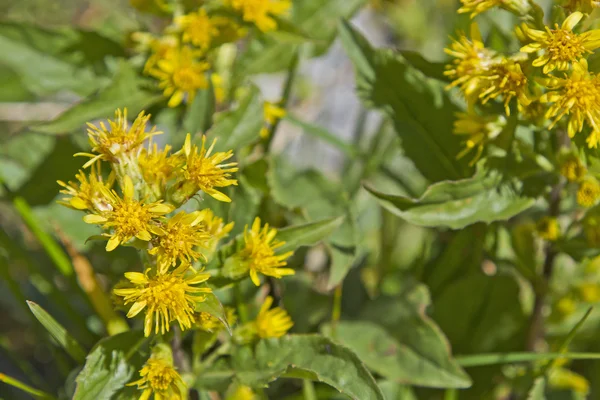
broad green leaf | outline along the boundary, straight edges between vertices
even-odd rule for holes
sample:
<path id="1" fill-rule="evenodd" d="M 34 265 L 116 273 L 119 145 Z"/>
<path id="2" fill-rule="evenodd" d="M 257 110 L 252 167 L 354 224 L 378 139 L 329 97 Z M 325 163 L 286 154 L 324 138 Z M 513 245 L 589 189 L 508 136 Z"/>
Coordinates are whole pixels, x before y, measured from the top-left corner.
<path id="1" fill-rule="evenodd" d="M 103 81 L 95 76 L 90 67 L 78 67 L 67 61 L 63 60 L 56 54 L 48 53 L 54 49 L 55 38 L 49 40 L 40 33 L 36 35 L 34 39 L 39 39 L 43 43 L 32 43 L 30 35 L 31 29 L 23 28 L 27 32 L 15 32 L 15 27 L 19 31 L 19 27 L 3 25 L 0 30 L 0 63 L 9 68 L 19 75 L 23 84 L 32 92 L 38 95 L 47 95 L 62 91 L 72 91 L 83 95 L 92 93 Z M 58 36 L 58 40 L 64 41 L 64 38 Z"/>
<path id="2" fill-rule="evenodd" d="M 432 62 L 424 58 L 420 53 L 413 51 L 400 51 L 400 53 L 405 60 L 413 67 L 422 72 L 425 76 L 442 81 L 449 81 L 448 77 L 444 75 L 445 67 L 446 64 L 437 62 Z"/>
<path id="3" fill-rule="evenodd" d="M 244 173 L 245 171 L 242 172 L 238 177 L 239 184 L 235 190 L 233 200 L 229 209 L 227 221 L 236 223 L 235 224 L 230 234 L 235 235 L 243 232 L 244 228 L 251 225 L 256 215 L 258 215 L 258 211 L 262 198 L 261 193 L 249 184 Z"/>
<path id="4" fill-rule="evenodd" d="M 250 89 L 240 101 L 237 107 L 233 110 L 224 112 L 216 116 L 215 122 L 208 134 L 211 138 L 218 138 L 216 148 L 221 150 L 238 149 L 259 140 L 259 132 L 263 124 L 263 103 L 259 89 L 252 85 Z"/>
<path id="5" fill-rule="evenodd" d="M 533 385 L 527 396 L 527 400 L 546 400 L 545 394 L 546 380 L 544 377 L 540 377 L 535 380 Z"/>
<path id="6" fill-rule="evenodd" d="M 432 317 L 438 324 L 449 340 L 455 352 L 459 353 L 507 350 L 516 350 L 521 344 L 521 335 L 526 324 L 527 319 L 518 300 L 520 295 L 519 285 L 513 277 L 500 275 L 489 277 L 478 271 L 466 275 L 461 278 L 445 285 L 440 291 L 435 298 Z M 506 299 L 515 299 L 508 304 Z M 469 293 L 468 297 L 461 294 L 465 293 Z M 472 301 L 475 297 L 479 301 Z"/>
<path id="7" fill-rule="evenodd" d="M 412 388 L 387 380 L 383 381 L 378 381 L 378 384 L 385 396 L 386 400 L 418 400 Z"/>
<path id="8" fill-rule="evenodd" d="M 460 138 L 453 134 L 453 122 L 459 109 L 451 102 L 441 83 L 428 78 L 405 61 L 401 55 L 388 50 L 379 50 L 372 48 L 365 38 L 347 23 L 342 22 L 339 29 L 341 41 L 355 68 L 358 94 L 367 106 L 381 109 L 391 118 L 400 137 L 405 154 L 412 160 L 419 171 L 428 179 L 433 182 L 449 179 L 458 179 L 470 176 L 472 171 L 465 159 L 458 160 L 457 156 L 461 150 Z"/>
<path id="9" fill-rule="evenodd" d="M 97 400 L 109 400 L 132 379 L 137 370 L 130 362 L 131 357 L 136 353 L 138 348 L 146 341 L 141 331 L 129 331 L 117 335 L 102 339 L 91 351 L 87 357 L 84 368 L 76 378 L 77 385 L 73 400 L 80 400 L 92 399 Z"/>
<path id="10" fill-rule="evenodd" d="M 203 133 L 207 131 L 212 124 L 212 120 L 215 106 L 215 100 L 213 87 L 211 83 L 208 89 L 199 91 L 193 102 L 189 107 L 185 115 L 183 122 L 183 126 L 185 133 L 190 133 L 193 135 L 197 133 Z"/>
<path id="11" fill-rule="evenodd" d="M 479 174 L 472 178 L 456 181 L 441 182 L 431 185 L 419 199 L 382 193 L 368 186 L 365 187 L 371 194 L 377 198 L 384 207 L 409 222 L 417 225 L 433 227 L 445 226 L 454 229 L 459 229 L 477 222 L 489 222 L 506 220 L 531 207 L 535 202 L 534 198 L 520 197 L 509 184 L 502 183 L 500 176 Z"/>
<path id="12" fill-rule="evenodd" d="M 216 295 L 212 293 L 207 293 L 205 301 L 196 303 L 196 312 L 206 312 L 213 316 L 217 318 L 221 321 L 231 335 L 231 328 L 227 319 L 226 311 Z"/>
<path id="13" fill-rule="evenodd" d="M 469 386 L 469 380 L 465 378 L 464 372 L 457 368 L 447 369 L 423 356 L 408 346 L 399 342 L 382 327 L 374 323 L 365 321 L 342 321 L 337 324 L 335 340 L 354 351 L 357 355 L 367 366 L 371 370 L 385 378 L 401 384 L 442 388 L 463 388 Z M 324 328 L 329 331 L 331 326 Z"/>
<path id="14" fill-rule="evenodd" d="M 321 220 L 301 225 L 297 225 L 281 229 L 277 234 L 277 239 L 286 242 L 283 246 L 277 249 L 281 253 L 296 249 L 302 246 L 312 246 L 316 244 L 320 241 L 326 238 L 341 225 L 344 220 L 344 216 Z"/>
<path id="15" fill-rule="evenodd" d="M 333 342 L 328 338 L 317 335 L 289 335 L 280 338 L 264 339 L 257 344 L 254 357 L 256 371 L 237 371 L 237 376 L 241 382 L 254 386 L 262 384 L 253 380 L 258 372 L 261 377 L 267 378 L 267 383 L 282 375 L 291 367 L 297 371 L 304 372 L 303 376 L 323 382 L 337 389 L 351 398 L 357 400 L 376 400 L 383 399 L 383 395 L 372 376 L 357 356 L 350 350 Z"/>
<path id="16" fill-rule="evenodd" d="M 333 289 L 339 285 L 344 279 L 348 273 L 350 268 L 354 265 L 356 258 L 355 250 L 336 246 L 333 244 L 328 247 L 330 259 L 330 273 L 327 288 L 329 290 Z"/>
<path id="17" fill-rule="evenodd" d="M 0 102 L 23 102 L 32 101 L 35 97 L 21 81 L 18 74 L 11 69 L 5 66 L 0 63 L 0 85 L 3 89 L 0 95 Z"/>
<path id="18" fill-rule="evenodd" d="M 57 342 L 73 359 L 80 363 L 84 361 L 86 356 L 86 352 L 81 346 L 68 332 L 65 328 L 61 325 L 49 314 L 41 307 L 37 304 L 31 301 L 27 301 L 27 304 L 36 318 Z"/>
<path id="19" fill-rule="evenodd" d="M 43 163 L 45 158 L 53 151 L 56 138 L 41 134 L 29 132 L 24 132 L 5 137 L 0 137 L 0 178 L 11 190 L 16 191 L 25 183 L 39 166 Z"/>
<path id="20" fill-rule="evenodd" d="M 140 77 L 132 66 L 123 60 L 119 66 L 110 84 L 97 94 L 88 98 L 69 109 L 52 121 L 32 127 L 35 131 L 52 134 L 59 134 L 70 133 L 84 127 L 85 123 L 101 118 L 111 118 L 117 108 L 127 108 L 131 119 L 135 118 L 137 113 L 160 100 L 163 96 L 147 91 L 144 87 L 146 80 Z"/>
<path id="21" fill-rule="evenodd" d="M 425 314 L 425 310 L 431 303 L 428 292 L 425 286 L 419 285 L 403 291 L 401 296 L 389 297 L 383 296 L 367 304 L 360 313 L 360 318 L 367 321 L 372 321 L 385 329 L 395 341 L 411 350 L 414 354 L 418 354 L 422 362 L 427 362 L 432 370 L 445 371 L 446 385 L 450 381 L 454 381 L 454 387 L 469 387 L 471 383 L 469 376 L 461 369 L 455 360 L 451 357 L 449 344 L 441 329 Z"/>

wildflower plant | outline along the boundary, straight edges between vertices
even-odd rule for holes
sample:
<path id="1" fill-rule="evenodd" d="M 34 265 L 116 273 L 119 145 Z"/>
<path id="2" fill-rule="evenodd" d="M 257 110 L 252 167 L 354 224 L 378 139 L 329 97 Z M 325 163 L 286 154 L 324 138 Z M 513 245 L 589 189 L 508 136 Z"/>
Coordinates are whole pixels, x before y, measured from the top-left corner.
<path id="1" fill-rule="evenodd" d="M 596 1 L 474 0 L 439 1 L 285 0 L 131 0 L 126 10 L 106 10 L 106 21 L 86 11 L 76 27 L 59 29 L 0 22 L 0 79 L 7 88 L 0 98 L 0 178 L 0 274 L 5 322 L 0 329 L 2 351 L 12 356 L 0 364 L 0 398 L 19 398 L 23 391 L 37 399 L 213 399 L 236 400 L 293 399 L 491 399 L 598 398 L 596 306 L 600 300 L 600 35 Z M 394 45 L 379 49 L 369 42 L 373 28 Z M 328 49 L 336 39 L 343 49 L 343 60 Z M 342 97 L 327 86 L 331 81 L 345 85 Z M 351 16 L 364 11 L 375 27 Z M 320 120 L 336 115 L 332 125 L 311 121 L 311 115 Z M 60 114 L 53 111 L 72 99 L 78 99 Z M 362 103 L 349 102 L 351 88 Z M 44 101 L 31 112 L 32 101 Z"/>

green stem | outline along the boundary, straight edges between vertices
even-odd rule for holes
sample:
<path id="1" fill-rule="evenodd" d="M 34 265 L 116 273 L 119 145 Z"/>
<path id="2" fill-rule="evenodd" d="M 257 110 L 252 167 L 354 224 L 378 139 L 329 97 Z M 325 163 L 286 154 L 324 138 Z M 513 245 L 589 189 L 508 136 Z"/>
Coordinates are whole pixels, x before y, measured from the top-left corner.
<path id="1" fill-rule="evenodd" d="M 246 305 L 244 301 L 242 293 L 239 282 L 233 286 L 233 290 L 237 308 L 238 313 L 241 323 L 244 323 L 248 321 L 248 317 Z"/>
<path id="2" fill-rule="evenodd" d="M 332 336 L 334 339 L 337 335 L 337 326 L 339 321 L 341 317 L 342 299 L 342 282 L 336 288 L 334 292 L 333 304 L 332 315 Z"/>
<path id="3" fill-rule="evenodd" d="M 16 379 L 6 375 L 0 372 L 0 381 L 19 389 L 39 399 L 55 400 L 55 397 L 47 393 L 40 390 L 34 388 Z"/>
<path id="4" fill-rule="evenodd" d="M 299 63 L 300 55 L 300 49 L 298 49 L 294 55 L 290 64 L 282 96 L 282 104 L 283 108 L 287 110 L 290 101 L 292 88 L 295 81 L 296 76 Z M 265 151 L 270 151 L 270 147 L 280 122 L 280 120 L 276 120 L 274 124 L 270 127 L 268 136 L 265 143 Z"/>
<path id="5" fill-rule="evenodd" d="M 303 391 L 304 399 L 307 400 L 317 400 L 317 397 L 313 382 L 307 379 L 303 379 Z"/>

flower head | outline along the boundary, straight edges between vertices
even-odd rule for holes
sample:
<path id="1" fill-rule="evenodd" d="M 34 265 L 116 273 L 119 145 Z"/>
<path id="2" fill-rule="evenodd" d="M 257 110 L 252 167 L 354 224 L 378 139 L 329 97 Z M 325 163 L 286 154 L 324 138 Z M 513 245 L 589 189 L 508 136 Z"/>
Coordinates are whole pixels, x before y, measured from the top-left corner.
<path id="1" fill-rule="evenodd" d="M 180 47 L 167 52 L 164 58 L 158 60 L 156 66 L 149 70 L 148 74 L 160 80 L 159 87 L 164 90 L 164 95 L 169 98 L 168 107 L 177 107 L 187 96 L 187 102 L 192 103 L 196 94 L 199 89 L 204 89 L 208 87 L 208 82 L 205 73 L 209 66 L 206 62 L 195 61 L 200 54 L 188 47 Z"/>
<path id="2" fill-rule="evenodd" d="M 216 138 L 207 150 L 205 146 L 206 139 L 203 135 L 201 148 L 191 144 L 191 137 L 188 133 L 184 146 L 184 153 L 186 157 L 186 162 L 184 168 L 184 174 L 185 180 L 193 186 L 192 191 L 201 190 L 219 201 L 230 202 L 230 198 L 216 189 L 233 185 L 237 185 L 237 180 L 231 178 L 232 173 L 238 171 L 237 163 L 233 162 L 223 164 L 223 162 L 234 156 L 232 151 L 212 153 L 216 140 Z"/>
<path id="3" fill-rule="evenodd" d="M 150 52 L 150 55 L 144 66 L 144 73 L 148 74 L 150 70 L 156 66 L 158 61 L 162 59 L 169 58 L 171 52 L 176 51 L 179 46 L 179 41 L 175 36 L 169 35 L 165 35 L 158 38 L 147 32 L 133 32 L 130 38 L 137 44 L 135 50 L 141 53 Z"/>
<path id="4" fill-rule="evenodd" d="M 458 13 L 471 13 L 469 17 L 473 18 L 479 14 L 484 12 L 494 7 L 500 7 L 508 11 L 521 15 L 527 14 L 530 8 L 527 0 L 461 0 L 462 6 L 458 11 Z"/>
<path id="5" fill-rule="evenodd" d="M 600 184 L 595 178 L 589 177 L 582 181 L 577 192 L 577 203 L 584 207 L 591 207 L 595 205 L 597 201 L 600 196 Z"/>
<path id="6" fill-rule="evenodd" d="M 105 160 L 111 162 L 122 163 L 131 162 L 130 160 L 138 154 L 144 141 L 155 135 L 161 134 L 164 132 L 156 131 L 154 127 L 150 132 L 146 132 L 146 125 L 151 115 L 144 115 L 143 111 L 138 115 L 130 127 L 127 120 L 127 108 L 122 111 L 119 108 L 115 113 L 115 120 L 108 120 L 109 125 L 108 129 L 102 121 L 98 127 L 88 122 L 88 132 L 89 142 L 92 148 L 92 152 L 97 154 L 81 153 L 75 154 L 92 157 L 84 166 L 84 169 L 98 160 Z"/>
<path id="7" fill-rule="evenodd" d="M 567 114 L 569 118 L 567 127 L 569 137 L 574 137 L 576 133 L 582 131 L 585 120 L 595 133 L 600 129 L 600 93 L 598 81 L 595 77 L 588 72 L 587 60 L 583 59 L 573 65 L 573 71 L 563 79 L 557 78 L 546 81 L 546 85 L 551 91 L 543 95 L 539 100 L 545 103 L 553 103 L 546 113 L 546 118 L 554 118 L 549 128 L 551 129 Z M 588 146 L 595 147 L 595 140 L 596 136 L 593 134 L 588 137 Z"/>
<path id="8" fill-rule="evenodd" d="M 200 312 L 196 314 L 196 325 L 198 328 L 208 332 L 216 332 L 221 330 L 225 328 L 223 322 L 213 315 L 209 313 L 205 312 Z M 234 324 L 236 320 L 236 317 L 234 309 L 229 307 L 225 307 L 226 317 L 227 320 L 230 325 Z"/>
<path id="9" fill-rule="evenodd" d="M 143 148 L 138 157 L 138 161 L 144 180 L 151 185 L 157 185 L 160 187 L 164 187 L 169 179 L 173 178 L 175 171 L 183 164 L 183 158 L 175 154 L 170 154 L 171 146 L 166 145 L 164 149 L 159 150 L 157 144 L 149 144 L 148 149 Z"/>
<path id="10" fill-rule="evenodd" d="M 135 199 L 135 194 L 132 180 L 129 176 L 125 176 L 123 186 L 123 198 L 119 197 L 114 190 L 102 189 L 102 193 L 108 201 L 106 210 L 100 211 L 96 211 L 83 217 L 86 223 L 101 225 L 103 229 L 112 231 L 112 233 L 105 234 L 110 237 L 106 247 L 106 251 L 112 251 L 120 244 L 122 244 L 134 237 L 144 241 L 148 241 L 152 238 L 150 232 L 157 232 L 157 219 L 170 212 L 173 211 L 173 206 L 159 202 L 146 204 Z"/>
<path id="11" fill-rule="evenodd" d="M 158 270 L 160 274 L 166 273 L 169 267 L 175 266 L 178 260 L 183 264 L 188 264 L 203 257 L 201 253 L 198 252 L 194 249 L 199 246 L 206 247 L 208 242 L 212 238 L 200 223 L 203 218 L 202 212 L 197 211 L 188 214 L 182 211 L 171 218 L 159 228 L 155 230 L 156 238 L 153 242 L 153 248 L 147 252 L 157 257 Z"/>
<path id="12" fill-rule="evenodd" d="M 584 302 L 591 303 L 596 303 L 600 301 L 600 285 L 597 283 L 586 282 L 578 285 L 577 288 L 579 295 Z"/>
<path id="13" fill-rule="evenodd" d="M 524 52 L 533 53 L 542 50 L 543 54 L 533 61 L 532 65 L 538 67 L 543 66 L 543 72 L 547 74 L 556 69 L 563 71 L 568 69 L 570 65 L 600 46 L 600 30 L 593 30 L 580 34 L 573 33 L 573 28 L 582 18 L 583 14 L 579 12 L 574 12 L 566 18 L 560 27 L 556 24 L 554 30 L 546 27 L 546 31 L 542 31 L 529 28 L 526 24 L 523 24 L 523 31 L 527 37 L 534 41 L 520 49 Z"/>
<path id="14" fill-rule="evenodd" d="M 212 19 L 208 15 L 205 9 L 201 8 L 197 12 L 193 12 L 175 18 L 175 23 L 183 32 L 182 37 L 183 43 L 190 43 L 197 47 L 202 51 L 206 51 L 211 47 L 214 36 L 215 38 L 219 33 L 219 31 Z"/>
<path id="15" fill-rule="evenodd" d="M 234 386 L 236 387 L 231 387 L 227 392 L 225 400 L 257 400 L 257 397 L 251 388 L 247 386 L 238 384 Z"/>
<path id="16" fill-rule="evenodd" d="M 58 181 L 58 184 L 65 188 L 59 192 L 72 197 L 60 200 L 59 203 L 68 207 L 80 210 L 98 211 L 100 212 L 110 210 L 110 205 L 109 200 L 105 197 L 104 193 L 112 187 L 115 179 L 115 175 L 111 174 L 105 183 L 102 177 L 98 172 L 96 165 L 92 165 L 91 173 L 87 176 L 81 169 L 76 176 L 79 183 Z"/>
<path id="17" fill-rule="evenodd" d="M 274 103 L 266 102 L 264 104 L 264 109 L 263 113 L 265 126 L 261 127 L 260 136 L 261 138 L 266 139 L 269 134 L 269 129 L 275 125 L 277 121 L 284 117 L 286 114 L 286 110 Z"/>
<path id="18" fill-rule="evenodd" d="M 157 357 L 153 356 L 146 361 L 140 372 L 141 379 L 127 385 L 130 386 L 137 385 L 138 390 L 143 390 L 140 400 L 148 400 L 153 393 L 156 400 L 182 400 L 186 398 L 181 390 L 185 388 L 185 384 L 173 365 L 172 360 L 169 360 L 164 357 Z"/>
<path id="19" fill-rule="evenodd" d="M 274 299 L 270 296 L 267 296 L 256 318 L 255 322 L 257 334 L 260 338 L 277 338 L 286 334 L 289 329 L 294 325 L 291 318 L 286 311 L 278 307 L 271 308 Z"/>
<path id="20" fill-rule="evenodd" d="M 503 129 L 506 123 L 506 119 L 501 116 L 480 116 L 471 109 L 466 113 L 457 113 L 458 118 L 454 123 L 454 133 L 458 135 L 464 135 L 467 139 L 464 141 L 465 149 L 459 153 L 458 158 L 462 157 L 472 150 L 476 148 L 476 154 L 471 164 L 475 163 L 480 157 L 485 144 L 497 137 Z"/>
<path id="21" fill-rule="evenodd" d="M 211 209 L 205 209 L 201 211 L 202 217 L 200 224 L 202 227 L 210 236 L 207 247 L 210 252 L 214 252 L 219 241 L 227 236 L 234 226 L 234 222 L 231 222 L 225 225 L 223 219 L 215 215 Z"/>
<path id="22" fill-rule="evenodd" d="M 277 29 L 277 23 L 273 16 L 277 16 L 285 14 L 291 6 L 291 0 L 226 0 L 226 3 L 235 10 L 241 12 L 244 21 L 253 23 L 263 32 L 271 31 Z"/>
<path id="23" fill-rule="evenodd" d="M 510 110 L 509 103 L 514 98 L 518 99 L 518 104 L 522 106 L 527 106 L 531 103 L 528 86 L 528 80 L 523 72 L 519 63 L 511 59 L 504 58 L 499 63 L 492 65 L 488 75 L 483 76 L 479 92 L 479 97 L 483 105 L 490 100 L 499 97 L 503 98 L 506 114 L 510 116 Z"/>
<path id="24" fill-rule="evenodd" d="M 578 156 L 572 153 L 568 153 L 563 156 L 560 165 L 560 171 L 561 175 L 565 177 L 568 181 L 575 182 L 579 181 L 583 179 L 587 171 L 586 167 L 583 164 Z"/>
<path id="25" fill-rule="evenodd" d="M 290 268 L 280 268 L 287 265 L 286 259 L 292 255 L 293 251 L 286 252 L 282 254 L 276 254 L 275 250 L 286 243 L 275 239 L 277 232 L 276 228 L 271 228 L 266 223 L 261 229 L 261 223 L 260 218 L 256 217 L 249 231 L 247 225 L 244 232 L 244 240 L 245 244 L 240 253 L 241 259 L 248 269 L 252 281 L 256 286 L 260 285 L 259 273 L 265 275 L 280 278 L 287 275 L 292 275 L 296 272 Z"/>
<path id="26" fill-rule="evenodd" d="M 595 8 L 600 8 L 600 1 L 590 0 L 565 0 L 563 3 L 565 8 L 571 11 L 580 11 L 586 13 L 590 13 Z"/>
<path id="27" fill-rule="evenodd" d="M 471 39 L 469 39 L 463 34 L 460 35 L 459 39 L 452 42 L 449 48 L 445 49 L 446 53 L 455 58 L 451 64 L 447 65 L 444 74 L 454 81 L 448 87 L 460 87 L 464 94 L 469 99 L 476 95 L 481 85 L 482 76 L 487 75 L 493 65 L 497 62 L 496 57 L 496 53 L 492 50 L 486 48 L 482 40 L 477 24 L 471 24 Z"/>
<path id="28" fill-rule="evenodd" d="M 127 314 L 127 318 L 133 318 L 146 308 L 144 328 L 145 336 L 149 336 L 154 325 L 154 332 L 163 334 L 170 330 L 170 322 L 177 321 L 182 330 L 191 328 L 194 321 L 195 303 L 205 301 L 205 293 L 210 293 L 212 289 L 194 286 L 209 280 L 209 273 L 196 272 L 193 268 L 183 265 L 170 273 L 150 275 L 148 269 L 145 273 L 133 272 L 125 273 L 125 277 L 135 286 L 128 288 L 113 289 L 115 294 L 124 298 L 125 304 L 134 303 Z M 191 274 L 185 276 L 188 269 Z"/>
<path id="29" fill-rule="evenodd" d="M 540 237 L 545 240 L 552 241 L 556 241 L 560 234 L 560 227 L 556 218 L 546 216 L 542 218 L 537 222 L 536 227 L 537 232 Z"/>

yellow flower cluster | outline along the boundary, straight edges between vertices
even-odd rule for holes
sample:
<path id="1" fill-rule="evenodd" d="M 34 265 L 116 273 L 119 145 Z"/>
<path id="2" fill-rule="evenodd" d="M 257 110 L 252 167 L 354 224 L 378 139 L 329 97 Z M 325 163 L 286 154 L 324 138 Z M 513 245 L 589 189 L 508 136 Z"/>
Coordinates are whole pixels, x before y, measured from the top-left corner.
<path id="1" fill-rule="evenodd" d="M 84 222 L 100 226 L 107 242 L 106 251 L 113 251 L 119 246 L 132 246 L 144 253 L 145 267 L 143 272 L 125 272 L 125 280 L 113 290 L 120 303 L 128 308 L 127 318 L 144 315 L 144 336 L 166 334 L 175 322 L 182 331 L 196 327 L 210 331 L 222 326 L 214 316 L 196 311 L 198 303 L 204 302 L 211 289 L 208 285 L 210 276 L 202 267 L 216 253 L 219 241 L 227 236 L 233 227 L 233 223 L 227 224 L 210 209 L 187 211 L 178 209 L 194 196 L 205 194 L 224 202 L 232 201 L 222 190 L 238 184 L 233 175 L 238 169 L 231 150 L 223 152 L 214 150 L 215 140 L 207 149 L 205 136 L 197 146 L 188 133 L 182 148 L 175 152 L 168 144 L 162 149 L 151 139 L 159 133 L 153 128 L 147 131 L 146 126 L 150 117 L 142 112 L 129 127 L 126 110 L 116 110 L 115 119 L 97 126 L 89 124 L 88 134 L 92 153 L 84 153 L 90 160 L 76 176 L 78 182 L 59 182 L 66 197 L 59 202 L 70 208 L 85 211 Z M 260 284 L 258 274 L 280 277 L 293 274 L 294 270 L 283 267 L 292 252 L 275 253 L 284 243 L 276 239 L 277 230 L 261 224 L 259 218 L 243 236 L 245 245 L 234 256 L 247 266 L 246 274 L 256 285 Z M 152 356 L 140 372 L 142 378 L 134 384 L 143 391 L 142 398 L 182 398 L 181 379 L 168 360 Z M 270 303 L 266 302 L 256 322 L 258 337 L 277 337 L 283 335 L 292 325 L 290 317 L 278 308 L 270 310 Z M 230 311 L 229 322 L 233 323 L 234 317 Z"/>
<path id="2" fill-rule="evenodd" d="M 136 32 L 132 37 L 139 45 L 137 50 L 150 53 L 143 69 L 145 73 L 157 79 L 159 87 L 167 98 L 169 107 L 176 107 L 183 102 L 191 104 L 199 90 L 207 89 L 212 82 L 216 94 L 222 97 L 224 90 L 218 86 L 222 84 L 222 77 L 211 71 L 211 53 L 224 44 L 234 42 L 248 35 L 248 28 L 254 26 L 264 32 L 276 30 L 278 26 L 277 18 L 287 14 L 291 6 L 291 0 L 220 0 L 222 8 L 202 6 L 185 14 L 174 16 L 172 23 L 164 29 L 162 36 L 155 37 L 148 33 Z M 239 23 L 236 17 L 227 13 L 238 14 L 243 23 Z"/>
<path id="3" fill-rule="evenodd" d="M 587 57 L 600 47 L 600 29 L 585 30 L 580 28 L 584 15 L 581 10 L 588 10 L 595 6 L 594 2 L 571 1 L 563 8 L 570 12 L 561 23 L 552 27 L 542 25 L 529 1 L 521 0 L 461 0 L 462 6 L 458 13 L 470 13 L 472 18 L 494 7 L 499 7 L 526 18 L 529 22 L 515 28 L 515 35 L 522 43 L 519 53 L 507 55 L 486 47 L 476 23 L 472 23 L 470 35 L 460 34 L 445 51 L 454 59 L 447 65 L 445 73 L 452 81 L 447 88 L 459 88 L 466 100 L 469 112 L 461 115 L 455 125 L 455 134 L 468 135 L 464 150 L 459 157 L 471 149 L 476 148 L 478 159 L 486 144 L 492 141 L 498 134 L 498 128 L 488 125 L 497 118 L 497 113 L 485 105 L 496 99 L 502 101 L 507 116 L 515 112 L 519 113 L 519 122 L 532 124 L 552 130 L 556 128 L 566 131 L 571 139 L 579 132 L 585 131 L 588 148 L 596 148 L 600 140 L 600 77 L 588 69 Z M 577 171 L 570 171 L 570 176 Z"/>

